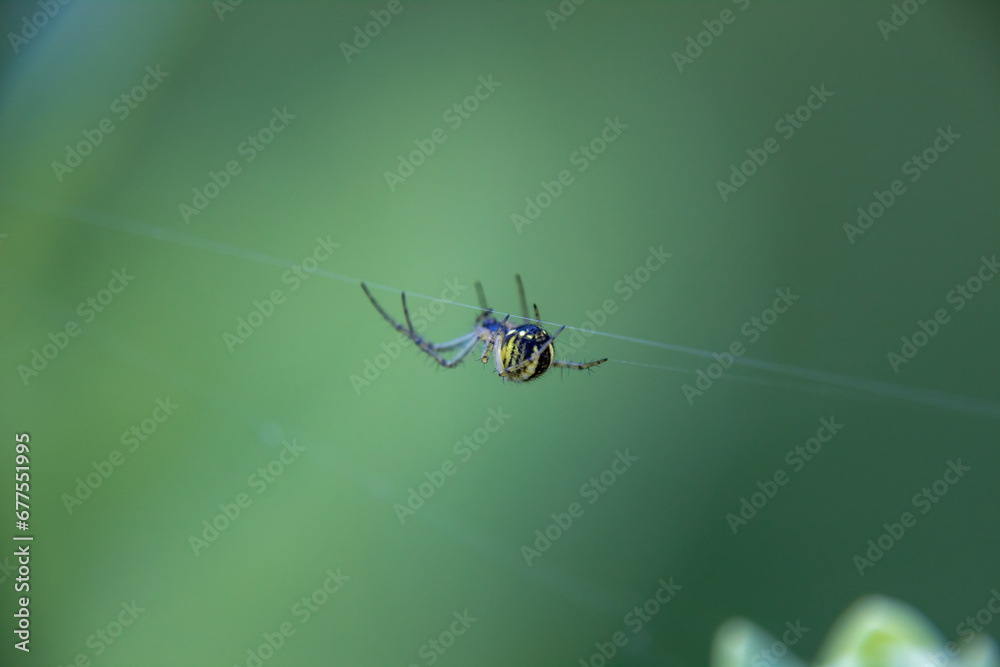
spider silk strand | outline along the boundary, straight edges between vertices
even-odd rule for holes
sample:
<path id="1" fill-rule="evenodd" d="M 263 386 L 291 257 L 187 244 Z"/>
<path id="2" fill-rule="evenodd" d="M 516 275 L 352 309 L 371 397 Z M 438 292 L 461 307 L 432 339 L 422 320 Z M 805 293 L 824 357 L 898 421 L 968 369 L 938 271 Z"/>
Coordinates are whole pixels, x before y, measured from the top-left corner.
<path id="1" fill-rule="evenodd" d="M 754 378 L 726 373 L 722 377 L 730 380 L 819 391 L 825 386 L 845 390 L 849 393 L 892 399 L 985 417 L 1000 418 L 1000 402 L 846 375 L 752 358 L 734 357 L 733 363 L 742 367 L 794 379 L 794 383 L 778 381 L 774 378 Z M 282 258 L 216 241 L 205 239 L 173 229 L 158 226 L 85 207 L 61 202 L 35 200 L 7 191 L 0 199 L 49 216 L 71 220 L 92 226 L 126 233 L 150 239 L 281 268 L 292 268 L 296 263 Z M 713 351 L 675 344 L 565 325 L 566 329 L 634 344 L 702 358 L 712 358 Z M 661 371 L 694 374 L 697 370 L 637 362 L 620 359 L 609 359 L 614 362 Z M 407 290 L 409 297 L 480 311 L 479 306 L 439 298 Z M 350 284 L 360 285 L 360 278 L 317 268 L 310 274 Z M 399 288 L 366 281 L 368 287 L 385 292 L 400 293 Z M 539 319 L 541 324 L 557 327 L 564 325 Z"/>

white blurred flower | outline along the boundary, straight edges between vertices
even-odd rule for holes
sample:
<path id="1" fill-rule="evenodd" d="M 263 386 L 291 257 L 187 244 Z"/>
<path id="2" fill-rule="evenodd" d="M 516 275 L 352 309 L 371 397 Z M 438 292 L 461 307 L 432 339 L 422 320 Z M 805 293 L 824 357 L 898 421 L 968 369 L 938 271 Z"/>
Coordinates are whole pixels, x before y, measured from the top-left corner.
<path id="1" fill-rule="evenodd" d="M 826 639 L 815 663 L 815 667 L 1000 667 L 1000 652 L 992 639 L 981 633 L 970 640 L 949 642 L 920 612 L 900 602 L 880 596 L 862 598 L 845 611 L 835 624 Z M 732 619 L 721 626 L 715 636 L 711 659 L 711 667 L 806 667 L 804 663 L 794 656 L 786 643 L 776 639 L 748 621 L 741 619 Z"/>

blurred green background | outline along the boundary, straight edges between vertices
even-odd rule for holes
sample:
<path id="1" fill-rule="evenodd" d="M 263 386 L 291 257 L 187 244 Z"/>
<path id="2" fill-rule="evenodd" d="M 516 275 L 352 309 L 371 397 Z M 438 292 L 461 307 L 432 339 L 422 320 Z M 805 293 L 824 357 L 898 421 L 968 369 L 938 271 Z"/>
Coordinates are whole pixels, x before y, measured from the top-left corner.
<path id="1" fill-rule="evenodd" d="M 598 649 L 621 630 L 626 638 L 608 665 L 703 665 L 717 626 L 740 615 L 780 637 L 788 621 L 810 628 L 791 650 L 812 658 L 836 615 L 863 593 L 885 593 L 920 608 L 951 639 L 999 585 L 997 328 L 1000 281 L 989 282 L 958 312 L 946 296 L 1000 249 L 997 209 L 1000 10 L 995 3 L 925 3 L 891 32 L 892 3 L 442 2 L 202 2 L 3 3 L 0 87 L 0 251 L 4 434 L 0 496 L 13 497 L 14 433 L 31 437 L 31 653 L 13 649 L 13 545 L 0 554 L 5 665 L 518 665 L 603 665 Z M 438 342 L 469 332 L 476 311 L 416 295 L 474 305 L 477 279 L 497 312 L 517 311 L 516 272 L 546 321 L 600 330 L 588 338 L 569 328 L 556 343 L 560 358 L 612 360 L 590 373 L 557 372 L 525 386 L 502 382 L 473 356 L 456 370 L 440 369 L 382 321 L 357 285 L 366 279 L 390 314 L 401 317 L 398 290 L 412 292 L 411 308 L 433 314 L 424 334 Z M 740 340 L 750 358 L 897 385 L 865 391 L 736 366 L 690 403 L 681 388 L 712 360 L 641 340 L 719 352 Z M 912 360 L 894 371 L 886 359 L 940 307 L 952 316 Z M 852 244 L 843 228 L 898 178 L 907 190 Z M 862 577 L 854 560 L 908 510 L 917 521 Z M 724 201 L 717 184 L 770 137 L 780 148 Z M 781 469 L 789 478 L 735 535 L 726 518 Z M 958 460 L 972 468 L 924 515 L 911 499 Z M 831 416 L 844 428 L 798 471 L 785 459 Z M 754 341 L 741 329 L 788 287 L 800 300 Z M 914 182 L 902 169 L 948 127 L 961 137 Z M 576 501 L 583 511 L 542 554 L 526 559 L 523 550 Z M 822 86 L 832 94 L 789 138 L 776 124 Z M 530 225 L 513 220 L 565 169 L 572 179 Z M 637 630 L 633 612 L 670 580 L 682 588 Z M 385 176 L 433 136 L 444 138 L 401 183 Z M 610 468 L 619 451 L 638 460 L 601 493 L 588 481 Z M 671 257 L 647 276 L 640 268 L 661 247 Z M 399 511 L 422 485 L 429 498 L 412 514 Z M 597 141 L 609 120 L 626 126 L 606 146 Z M 250 313 L 281 290 L 266 319 Z M 237 344 L 239 317 L 257 322 Z M 510 416 L 492 433 L 489 410 Z M 917 401 L 926 389 L 949 397 Z M 113 271 L 134 276 L 123 289 Z"/>

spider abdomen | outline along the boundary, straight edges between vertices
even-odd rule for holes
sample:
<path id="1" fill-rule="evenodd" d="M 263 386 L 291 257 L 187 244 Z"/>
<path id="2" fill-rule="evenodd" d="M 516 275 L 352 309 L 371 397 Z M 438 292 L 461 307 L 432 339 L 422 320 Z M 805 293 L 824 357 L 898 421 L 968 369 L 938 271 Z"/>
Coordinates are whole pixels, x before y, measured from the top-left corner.
<path id="1" fill-rule="evenodd" d="M 550 366 L 554 355 L 553 344 L 546 346 L 551 336 L 543 328 L 532 324 L 525 324 L 515 328 L 505 336 L 501 352 L 501 360 L 503 367 L 510 370 L 508 379 L 518 382 L 525 382 L 535 379 L 543 374 Z M 545 347 L 539 355 L 539 349 Z"/>

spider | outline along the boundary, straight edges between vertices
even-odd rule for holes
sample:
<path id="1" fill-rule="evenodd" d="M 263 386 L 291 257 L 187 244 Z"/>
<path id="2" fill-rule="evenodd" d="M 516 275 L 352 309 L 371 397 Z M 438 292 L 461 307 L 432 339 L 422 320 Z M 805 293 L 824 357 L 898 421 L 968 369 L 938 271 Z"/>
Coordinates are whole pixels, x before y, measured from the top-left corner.
<path id="1" fill-rule="evenodd" d="M 482 312 L 476 319 L 472 332 L 445 343 L 435 344 L 425 339 L 415 331 L 407 307 L 405 292 L 401 296 L 406 326 L 393 319 L 378 303 L 363 281 L 361 287 L 375 308 L 389 324 L 412 340 L 416 346 L 445 368 L 453 368 L 466 358 L 478 342 L 484 342 L 482 363 L 487 364 L 492 352 L 497 373 L 501 377 L 520 383 L 537 379 L 552 367 L 587 369 L 605 362 L 606 358 L 590 362 L 576 362 L 555 360 L 553 342 L 566 327 L 562 326 L 552 337 L 541 325 L 538 307 L 534 305 L 534 319 L 529 317 L 523 284 L 519 273 L 515 277 L 519 294 L 523 324 L 517 325 L 509 322 L 509 313 L 502 321 L 494 317 L 494 311 L 488 307 L 482 285 L 477 281 L 475 285 Z M 439 353 L 460 348 L 450 359 L 446 359 Z"/>

